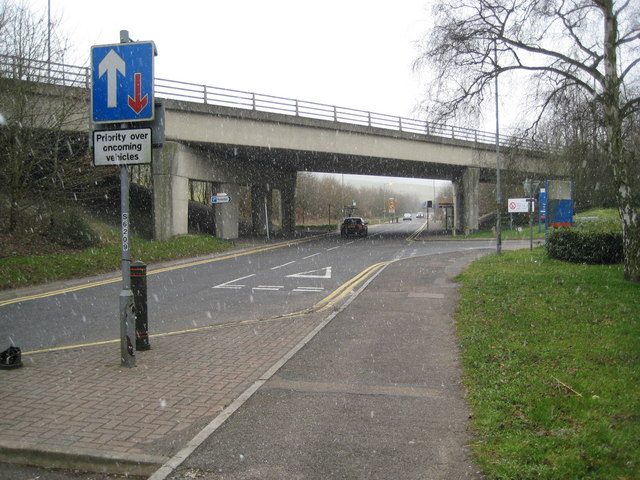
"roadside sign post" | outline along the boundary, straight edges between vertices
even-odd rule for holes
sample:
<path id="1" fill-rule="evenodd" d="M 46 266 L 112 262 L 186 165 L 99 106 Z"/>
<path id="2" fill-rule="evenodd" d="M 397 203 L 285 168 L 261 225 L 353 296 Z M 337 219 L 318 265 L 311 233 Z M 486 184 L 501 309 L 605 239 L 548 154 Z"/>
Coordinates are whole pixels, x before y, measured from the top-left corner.
<path id="1" fill-rule="evenodd" d="M 135 366 L 135 357 L 136 353 L 135 340 L 135 316 L 133 311 L 134 303 L 133 294 L 130 285 L 130 265 L 131 261 L 129 241 L 130 236 L 129 217 L 129 177 L 126 165 L 120 166 L 121 186 L 121 221 L 122 243 L 122 289 L 120 295 L 120 327 L 121 365 L 130 368 Z"/>
<path id="2" fill-rule="evenodd" d="M 131 274 L 129 184 L 128 164 L 151 164 L 153 143 L 151 126 L 142 124 L 140 128 L 132 128 L 132 122 L 150 122 L 154 120 L 153 75 L 153 60 L 156 53 L 153 42 L 131 42 L 128 31 L 121 30 L 119 44 L 95 46 L 91 47 L 92 77 L 91 106 L 94 128 L 92 139 L 95 165 L 120 166 L 121 200 L 121 243 L 122 289 L 120 295 L 120 343 L 121 365 L 130 368 L 135 366 L 136 344 L 136 320 L 134 310 L 134 297 L 131 288 Z"/>
<path id="3" fill-rule="evenodd" d="M 538 226 L 538 232 L 542 232 L 542 223 L 545 222 L 546 224 L 546 218 L 547 214 L 546 210 L 547 206 L 546 195 L 546 189 L 541 187 L 539 194 L 539 202 L 538 200 L 539 205 Z"/>
<path id="4" fill-rule="evenodd" d="M 529 219 L 530 241 L 530 252 L 533 248 L 533 212 L 535 208 L 534 199 L 534 195 L 539 186 L 540 182 L 534 180 L 526 179 L 523 185 L 527 196 Z"/>
<path id="5" fill-rule="evenodd" d="M 268 205 L 267 201 L 267 197 L 265 195 L 264 199 L 264 203 L 265 221 L 266 237 L 267 241 L 270 240 L 269 224 Z"/>
<path id="6" fill-rule="evenodd" d="M 428 233 L 429 231 L 429 209 L 433 206 L 433 202 L 432 200 L 428 200 L 428 201 L 423 202 L 423 207 L 426 208 L 426 213 L 427 225 L 426 229 Z"/>
<path id="7" fill-rule="evenodd" d="M 397 203 L 395 198 L 392 197 L 387 199 L 387 210 L 393 224 L 393 218 L 394 214 L 395 216 Z"/>

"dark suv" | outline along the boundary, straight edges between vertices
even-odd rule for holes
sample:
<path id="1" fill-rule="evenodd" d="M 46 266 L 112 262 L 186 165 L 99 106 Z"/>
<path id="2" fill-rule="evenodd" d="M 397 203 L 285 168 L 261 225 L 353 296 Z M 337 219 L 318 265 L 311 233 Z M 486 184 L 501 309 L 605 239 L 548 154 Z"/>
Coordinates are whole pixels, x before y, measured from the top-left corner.
<path id="1" fill-rule="evenodd" d="M 363 218 L 357 217 L 346 217 L 340 227 L 340 232 L 342 236 L 355 235 L 367 237 L 368 233 L 368 228 L 366 223 Z"/>

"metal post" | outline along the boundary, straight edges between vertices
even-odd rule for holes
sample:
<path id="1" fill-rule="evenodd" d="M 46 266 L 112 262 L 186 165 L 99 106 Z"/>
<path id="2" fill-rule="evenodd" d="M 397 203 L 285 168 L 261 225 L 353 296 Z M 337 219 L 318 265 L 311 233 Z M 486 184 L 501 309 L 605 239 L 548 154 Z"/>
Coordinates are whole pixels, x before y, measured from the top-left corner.
<path id="1" fill-rule="evenodd" d="M 147 265 L 140 261 L 136 261 L 130 265 L 131 289 L 133 293 L 135 320 L 136 342 L 136 350 L 149 350 L 151 347 L 149 342 L 148 329 L 147 289 Z"/>
<path id="2" fill-rule="evenodd" d="M 426 230 L 427 228 L 427 234 L 429 231 L 429 207 L 427 203 L 426 217 L 427 215 L 427 225 Z"/>
<path id="3" fill-rule="evenodd" d="M 129 242 L 130 238 L 129 215 L 129 179 L 128 170 L 126 165 L 120 166 L 121 188 L 121 221 L 122 243 L 122 289 L 120 295 L 120 334 L 121 365 L 130 368 L 135 366 L 135 356 L 136 352 L 135 341 L 135 316 L 133 312 L 133 295 L 130 286 L 130 253 Z M 120 30 L 120 43 L 128 43 L 131 41 L 127 30 Z M 130 126 L 124 123 L 121 128 L 125 129 Z"/>
<path id="4" fill-rule="evenodd" d="M 47 81 L 51 83 L 51 0 L 48 0 L 47 9 L 48 20 L 47 21 L 47 54 L 48 76 Z"/>
<path id="5" fill-rule="evenodd" d="M 534 210 L 533 206 L 534 194 L 538 187 L 539 183 L 538 181 L 533 181 L 527 178 L 524 183 L 525 193 L 527 194 L 529 217 L 530 241 L 530 250 L 534 249 L 533 248 L 533 212 Z"/>
<path id="6" fill-rule="evenodd" d="M 121 365 L 129 368 L 135 366 L 135 317 L 133 313 L 133 295 L 130 286 L 130 256 L 129 239 L 130 235 L 129 220 L 129 180 L 127 167 L 123 165 L 121 168 L 121 211 L 122 245 L 122 290 L 120 294 L 120 317 L 121 347 Z"/>
<path id="7" fill-rule="evenodd" d="M 266 239 L 268 240 L 270 239 L 269 224 L 268 207 L 267 198 L 265 195 L 264 200 L 265 217 L 266 235 Z"/>
<path id="8" fill-rule="evenodd" d="M 533 207 L 532 209 L 533 201 L 532 195 L 531 192 L 528 200 L 529 206 L 529 217 L 530 237 L 530 251 L 532 251 L 533 247 L 533 219 L 532 215 Z"/>
<path id="9" fill-rule="evenodd" d="M 501 254 L 502 248 L 501 223 L 501 213 L 500 215 L 501 199 L 500 170 L 501 170 L 500 160 L 499 137 L 499 107 L 498 84 L 498 74 L 497 51 L 497 40 L 494 44 L 494 56 L 496 72 L 495 79 L 495 109 L 496 131 L 495 145 L 496 157 L 496 216 L 496 246 L 497 254 Z"/>

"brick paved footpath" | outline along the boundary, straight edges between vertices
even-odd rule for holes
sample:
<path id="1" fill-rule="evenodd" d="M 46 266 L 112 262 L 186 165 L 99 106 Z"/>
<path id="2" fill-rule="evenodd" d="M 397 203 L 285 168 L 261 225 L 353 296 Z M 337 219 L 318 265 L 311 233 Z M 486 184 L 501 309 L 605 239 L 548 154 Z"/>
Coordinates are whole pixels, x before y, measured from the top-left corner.
<path id="1" fill-rule="evenodd" d="M 135 368 L 120 367 L 120 342 L 61 351 L 23 355 L 24 368 L 0 371 L 0 387 L 2 403 L 0 410 L 0 462 L 25 463 L 136 475 L 150 475 L 177 453 L 224 409 L 258 381 L 307 337 L 327 321 L 330 311 L 294 317 L 225 325 L 194 332 L 151 337 L 151 350 L 138 352 Z M 467 263 L 476 254 L 460 255 L 461 263 Z"/>
<path id="2" fill-rule="evenodd" d="M 262 321 L 243 325 L 230 325 L 203 331 L 151 338 L 151 350 L 137 353 L 136 368 L 120 367 L 120 344 L 116 343 L 23 356 L 24 368 L 0 371 L 0 390 L 3 394 L 0 412 L 0 461 L 17 462 L 21 459 L 53 466 L 84 468 L 89 463 L 94 470 L 103 462 L 105 471 L 114 472 L 116 462 L 125 473 L 148 475 L 160 466 L 317 326 L 327 316 L 313 315 Z"/>

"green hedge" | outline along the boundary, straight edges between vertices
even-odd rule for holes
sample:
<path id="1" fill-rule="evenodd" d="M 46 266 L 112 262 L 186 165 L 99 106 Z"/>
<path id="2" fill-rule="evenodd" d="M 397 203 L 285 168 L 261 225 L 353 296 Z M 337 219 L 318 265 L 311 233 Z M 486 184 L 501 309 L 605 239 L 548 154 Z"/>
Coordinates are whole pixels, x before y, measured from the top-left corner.
<path id="1" fill-rule="evenodd" d="M 549 256 L 556 259 L 575 263 L 598 264 L 614 264 L 623 262 L 623 245 L 622 234 L 617 232 L 593 232 L 581 231 L 569 228 L 561 228 L 550 233 L 546 243 L 546 249 Z"/>

